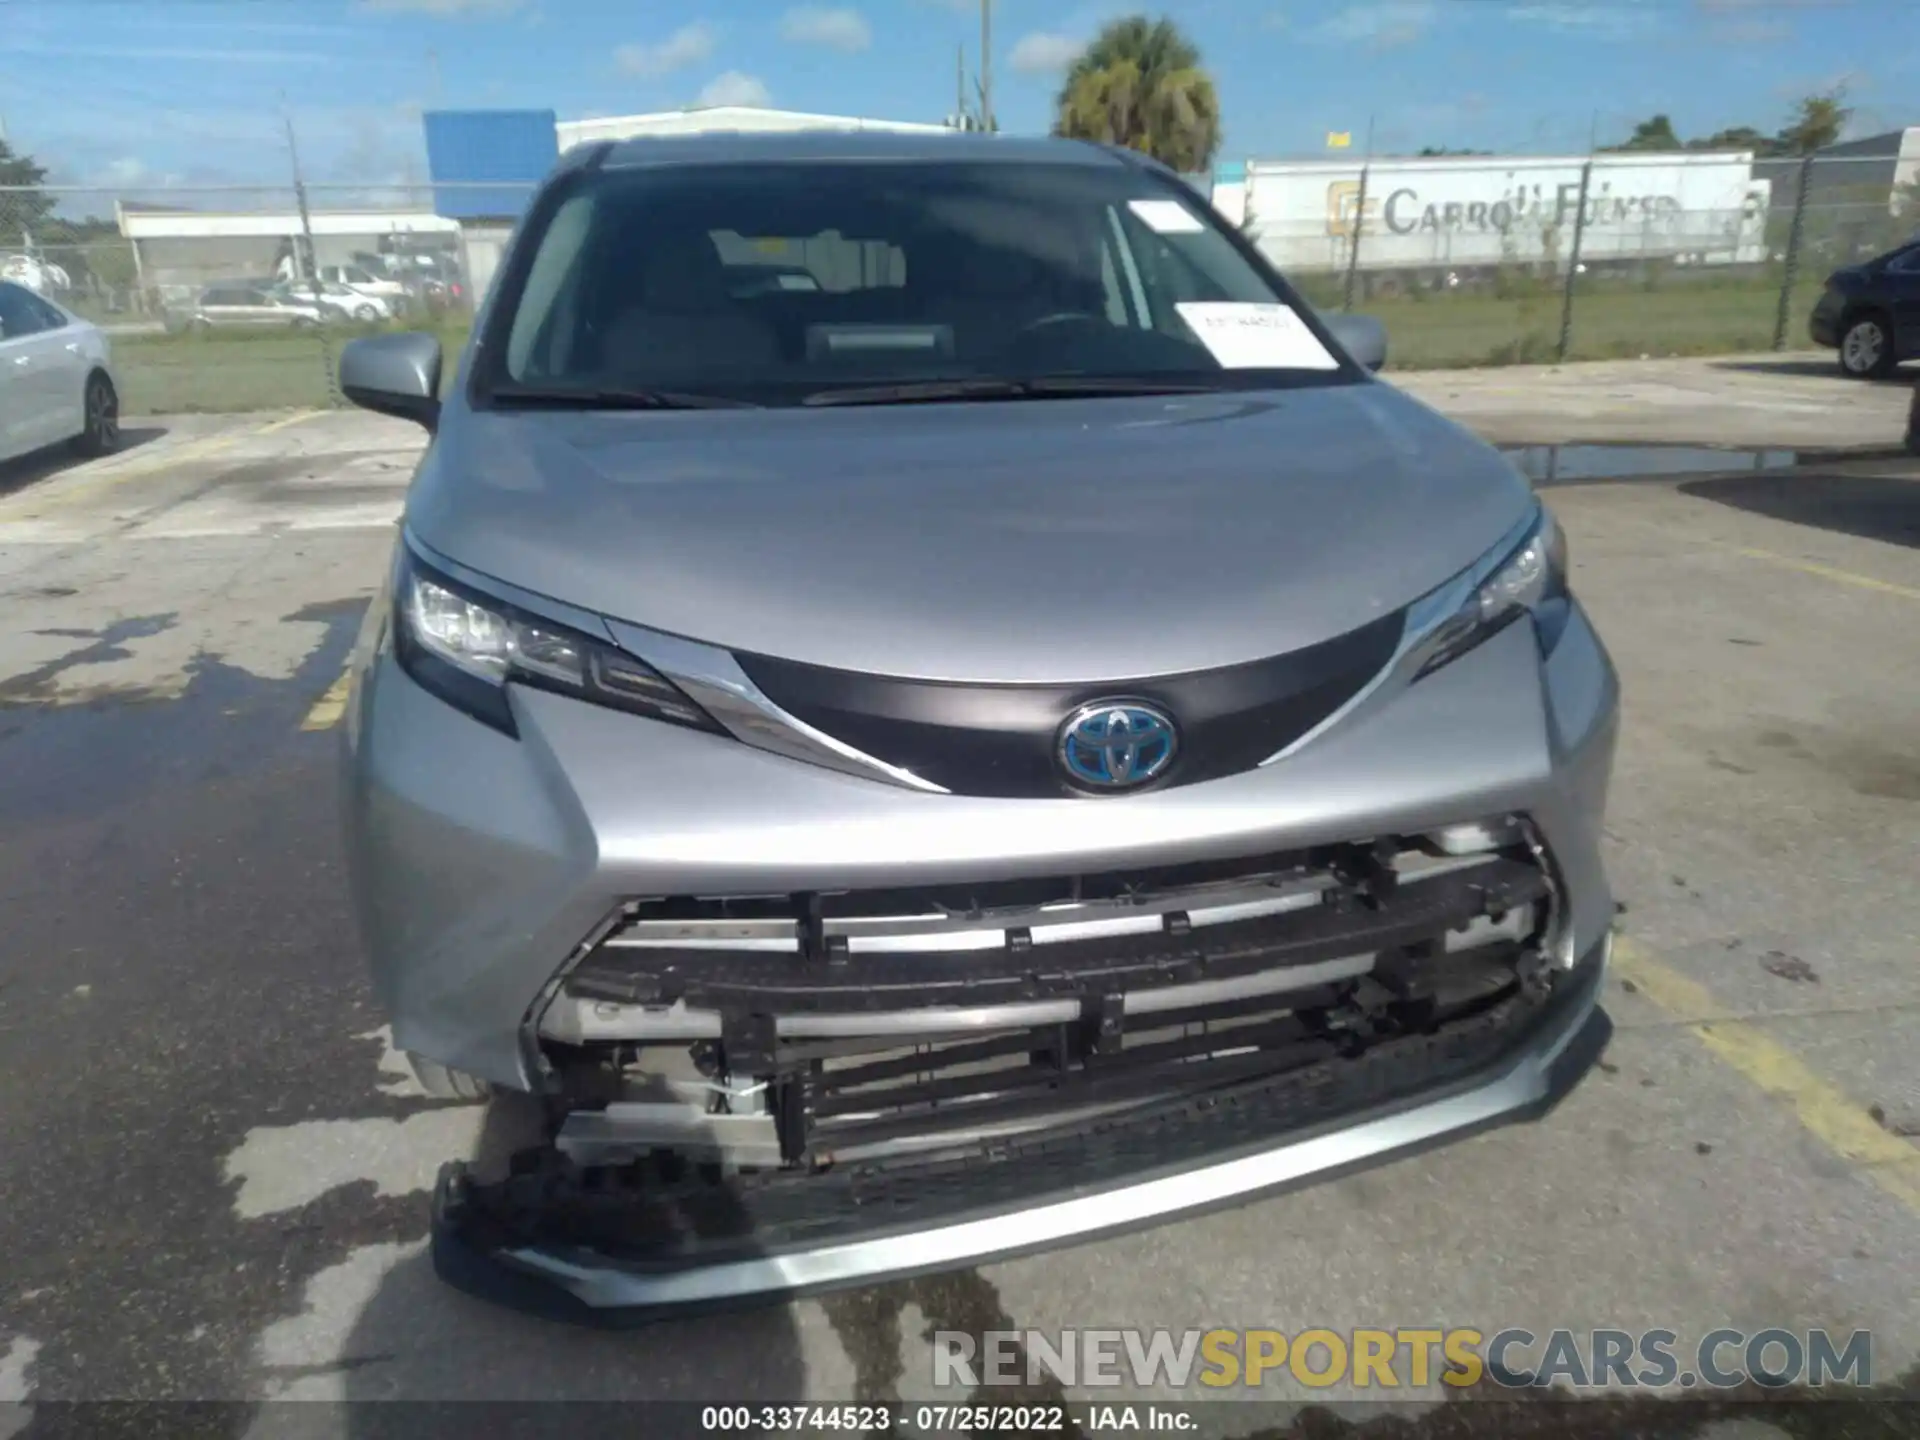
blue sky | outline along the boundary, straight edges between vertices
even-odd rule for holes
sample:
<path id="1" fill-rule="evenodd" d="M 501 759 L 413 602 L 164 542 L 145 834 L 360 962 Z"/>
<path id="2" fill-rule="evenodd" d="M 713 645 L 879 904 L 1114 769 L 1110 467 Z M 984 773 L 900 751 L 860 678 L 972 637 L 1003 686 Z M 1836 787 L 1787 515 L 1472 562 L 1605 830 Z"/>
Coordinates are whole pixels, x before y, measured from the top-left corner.
<path id="1" fill-rule="evenodd" d="M 280 107 L 291 109 L 309 179 L 378 184 L 425 177 L 418 113 L 422 107 L 552 107 L 565 119 L 728 101 L 900 119 L 938 120 L 954 107 L 956 47 L 978 64 L 979 0 L 876 0 L 798 5 L 782 0 L 154 0 L 0 0 L 0 113 L 11 141 L 78 184 L 283 182 L 288 170 Z M 1379 149 L 1404 151 L 1428 144 L 1529 151 L 1582 149 L 1596 126 L 1603 144 L 1656 110 L 1669 113 L 1684 136 L 1743 122 L 1775 129 L 1795 96 L 1845 82 L 1865 133 L 1920 121 L 1920 0 L 1171 0 L 1157 9 L 1185 26 L 1217 80 L 1226 120 L 1224 159 L 1318 153 L 1330 128 L 1363 136 L 1371 116 Z M 1061 65 L 1099 24 L 1129 7 L 1062 0 L 994 0 L 995 104 L 1005 129 L 1044 129 Z"/>

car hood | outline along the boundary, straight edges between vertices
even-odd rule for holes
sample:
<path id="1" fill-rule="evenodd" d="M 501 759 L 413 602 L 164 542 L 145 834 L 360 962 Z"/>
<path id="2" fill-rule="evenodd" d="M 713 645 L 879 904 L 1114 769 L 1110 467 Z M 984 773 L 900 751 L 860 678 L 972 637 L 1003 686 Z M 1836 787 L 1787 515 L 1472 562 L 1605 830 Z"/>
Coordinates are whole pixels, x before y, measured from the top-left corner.
<path id="1" fill-rule="evenodd" d="M 678 412 L 466 411 L 456 399 L 408 494 L 407 527 L 427 547 L 475 572 L 621 620 L 744 651 L 848 670 L 947 680 L 1057 683 L 1141 678 L 1232 665 L 1310 646 L 1401 608 L 1474 562 L 1526 513 L 1531 487 L 1498 452 L 1384 382 L 1250 393 L 877 407 Z"/>

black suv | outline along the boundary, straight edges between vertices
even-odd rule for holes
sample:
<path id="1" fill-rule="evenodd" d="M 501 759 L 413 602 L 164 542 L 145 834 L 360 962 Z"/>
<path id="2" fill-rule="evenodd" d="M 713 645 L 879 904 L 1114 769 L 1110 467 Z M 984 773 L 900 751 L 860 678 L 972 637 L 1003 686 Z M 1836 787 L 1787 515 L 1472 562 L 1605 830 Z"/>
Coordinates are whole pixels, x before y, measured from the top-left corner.
<path id="1" fill-rule="evenodd" d="M 1920 355 L 1920 242 L 1913 242 L 1871 260 L 1832 272 L 1810 318 L 1811 338 L 1820 346 L 1837 349 L 1842 372 L 1859 379 L 1889 376 L 1900 362 Z"/>

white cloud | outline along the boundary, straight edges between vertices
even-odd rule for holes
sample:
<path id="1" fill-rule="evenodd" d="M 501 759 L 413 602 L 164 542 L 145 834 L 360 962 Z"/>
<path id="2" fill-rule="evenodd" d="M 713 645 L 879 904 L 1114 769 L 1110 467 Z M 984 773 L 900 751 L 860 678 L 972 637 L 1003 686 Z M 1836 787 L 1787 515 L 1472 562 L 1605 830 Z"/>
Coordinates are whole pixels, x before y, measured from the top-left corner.
<path id="1" fill-rule="evenodd" d="M 442 18 L 503 14 L 518 9 L 523 0 L 360 0 L 359 8 L 368 11 L 394 13 L 416 13 Z"/>
<path id="2" fill-rule="evenodd" d="M 123 156 L 110 161 L 95 174 L 89 177 L 87 183 L 106 187 L 125 188 L 150 178 L 149 167 L 139 157 Z"/>
<path id="3" fill-rule="evenodd" d="M 1385 49 L 1413 43 L 1431 27 L 1437 16 L 1437 7 L 1433 0 L 1373 0 L 1353 5 L 1322 22 L 1313 32 L 1318 38 L 1342 43 L 1363 44 L 1375 49 Z"/>
<path id="4" fill-rule="evenodd" d="M 1540 25 L 1550 29 L 1600 38 L 1623 39 L 1643 34 L 1661 24 L 1660 18 L 1649 5 L 1634 3 L 1596 3 L 1592 0 L 1535 0 L 1531 3 L 1510 6 L 1506 13 L 1508 18 L 1520 23 Z"/>
<path id="5" fill-rule="evenodd" d="M 1031 32 L 1017 41 L 1009 55 L 1008 62 L 1012 69 L 1020 73 L 1037 74 L 1056 72 L 1067 68 L 1085 48 L 1085 42 L 1063 34 L 1048 32 Z"/>
<path id="6" fill-rule="evenodd" d="M 618 46 L 614 53 L 615 63 L 624 73 L 649 78 L 662 76 L 698 63 L 709 57 L 715 47 L 715 36 L 710 27 L 699 22 L 681 27 L 662 42 L 651 44 L 634 43 Z"/>
<path id="7" fill-rule="evenodd" d="M 765 83 L 757 77 L 738 71 L 728 71 L 714 78 L 700 92 L 695 103 L 699 106 L 739 106 L 763 108 L 770 106 L 772 97 Z"/>
<path id="8" fill-rule="evenodd" d="M 852 8 L 830 8 L 815 6 L 803 6 L 788 11 L 782 20 L 781 31 L 783 38 L 791 42 L 820 45 L 848 53 L 865 50 L 871 45 L 872 33 L 869 24 L 859 11 Z"/>

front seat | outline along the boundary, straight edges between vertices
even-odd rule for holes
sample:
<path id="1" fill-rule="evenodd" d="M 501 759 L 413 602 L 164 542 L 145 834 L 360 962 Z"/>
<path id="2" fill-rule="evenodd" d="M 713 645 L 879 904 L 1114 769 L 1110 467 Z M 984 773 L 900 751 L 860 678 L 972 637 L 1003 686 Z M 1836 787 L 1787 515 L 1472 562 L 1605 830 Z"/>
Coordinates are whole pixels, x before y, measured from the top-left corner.
<path id="1" fill-rule="evenodd" d="M 640 379 L 748 372 L 774 364 L 778 358 L 777 337 L 771 326 L 743 311 L 728 291 L 723 267 L 712 241 L 704 232 L 660 236 L 644 255 L 637 303 L 620 315 L 607 333 L 603 348 L 604 367 L 615 377 Z"/>

